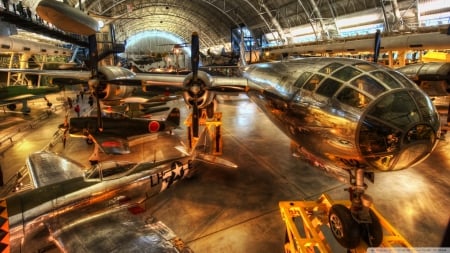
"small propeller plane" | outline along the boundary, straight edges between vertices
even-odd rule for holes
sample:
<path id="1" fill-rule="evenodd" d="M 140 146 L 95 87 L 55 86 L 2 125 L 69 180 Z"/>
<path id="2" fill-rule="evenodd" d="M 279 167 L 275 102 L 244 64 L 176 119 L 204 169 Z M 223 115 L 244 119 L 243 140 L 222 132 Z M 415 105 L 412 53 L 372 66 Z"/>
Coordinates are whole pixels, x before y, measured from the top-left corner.
<path id="1" fill-rule="evenodd" d="M 243 77 L 216 77 L 199 70 L 199 41 L 198 34 L 193 32 L 191 44 L 191 57 L 192 72 L 187 75 L 156 75 L 135 73 L 119 67 L 107 67 L 104 75 L 93 75 L 93 83 L 104 83 L 104 80 L 117 85 L 133 85 L 144 86 L 146 91 L 181 92 L 185 101 L 192 109 L 192 135 L 198 139 L 200 110 L 206 110 L 208 117 L 214 113 L 214 99 L 217 94 L 241 92 L 248 95 L 277 127 L 283 131 L 290 139 L 293 154 L 309 161 L 317 167 L 350 184 L 348 190 L 351 203 L 351 208 L 338 204 L 333 205 L 329 214 L 329 225 L 335 238 L 343 247 L 353 249 L 363 240 L 370 246 L 375 247 L 381 243 L 383 238 L 382 230 L 379 220 L 370 208 L 371 198 L 365 193 L 367 180 L 374 182 L 374 172 L 386 172 L 400 170 L 415 166 L 428 157 L 435 147 L 440 136 L 440 125 L 439 116 L 435 107 L 427 95 L 404 75 L 396 71 L 377 64 L 356 59 L 338 58 L 308 58 L 243 66 Z M 70 20 L 73 15 L 66 15 L 62 21 L 48 14 L 48 21 L 57 26 L 61 23 L 61 29 L 68 26 L 75 27 L 80 23 L 90 24 L 91 17 L 85 15 L 81 18 Z M 59 3 L 47 0 L 43 0 L 48 12 L 57 12 Z M 106 77 L 103 81 L 97 79 Z"/>
<path id="2" fill-rule="evenodd" d="M 128 118 L 124 117 L 120 118 L 102 117 L 102 126 L 98 125 L 97 117 L 76 117 L 70 118 L 69 124 L 64 123 L 59 127 L 65 131 L 67 130 L 71 137 L 79 137 L 86 138 L 88 143 L 94 143 L 98 145 L 105 154 L 125 154 L 130 153 L 129 145 L 128 144 L 129 138 L 159 132 L 170 132 L 175 128 L 179 126 L 180 120 L 180 110 L 177 108 L 173 108 L 169 113 L 165 120 L 161 120 L 141 118 Z"/>

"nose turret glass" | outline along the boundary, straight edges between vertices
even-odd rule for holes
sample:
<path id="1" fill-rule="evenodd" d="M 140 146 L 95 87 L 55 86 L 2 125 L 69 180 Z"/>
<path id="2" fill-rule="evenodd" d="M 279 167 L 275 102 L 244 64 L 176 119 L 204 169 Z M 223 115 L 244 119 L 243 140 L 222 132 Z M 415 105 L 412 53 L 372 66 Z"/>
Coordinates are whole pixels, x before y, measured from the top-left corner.
<path id="1" fill-rule="evenodd" d="M 426 158 L 430 152 L 434 149 L 439 131 L 439 119 L 435 109 L 429 98 L 419 91 L 400 89 L 395 89 L 377 99 L 363 116 L 360 122 L 359 131 L 359 148 L 362 155 L 366 161 L 378 169 L 384 171 L 404 169 L 410 167 Z"/>

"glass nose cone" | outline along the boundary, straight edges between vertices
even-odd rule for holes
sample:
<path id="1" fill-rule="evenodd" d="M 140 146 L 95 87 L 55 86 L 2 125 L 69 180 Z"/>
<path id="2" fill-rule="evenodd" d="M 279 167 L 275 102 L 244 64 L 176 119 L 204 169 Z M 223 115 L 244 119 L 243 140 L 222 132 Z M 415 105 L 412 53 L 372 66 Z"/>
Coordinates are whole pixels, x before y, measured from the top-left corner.
<path id="1" fill-rule="evenodd" d="M 435 147 L 437 142 L 440 128 L 440 124 L 437 112 L 430 99 L 420 91 L 402 90 L 393 91 L 379 98 L 361 119 L 359 127 L 359 149 L 362 155 L 371 166 L 379 170 L 385 171 L 405 169 L 414 165 L 426 158 L 432 151 Z"/>

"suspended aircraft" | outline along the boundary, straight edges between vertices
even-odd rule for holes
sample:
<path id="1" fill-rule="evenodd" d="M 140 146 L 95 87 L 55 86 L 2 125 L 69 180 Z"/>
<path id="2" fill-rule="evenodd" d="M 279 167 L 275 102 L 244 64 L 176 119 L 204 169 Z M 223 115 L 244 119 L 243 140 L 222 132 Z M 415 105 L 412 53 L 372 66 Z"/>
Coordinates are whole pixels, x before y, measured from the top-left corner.
<path id="1" fill-rule="evenodd" d="M 199 41 L 197 33 L 192 34 L 192 72 L 186 76 L 174 75 L 154 75 L 134 73 L 119 67 L 108 67 L 108 71 L 115 77 L 107 78 L 108 82 L 120 85 L 142 85 L 148 92 L 182 92 L 184 100 L 192 109 L 192 136 L 198 139 L 200 110 L 206 110 L 209 117 L 214 113 L 214 99 L 216 95 L 232 92 L 246 93 L 276 126 L 284 132 L 291 140 L 292 153 L 310 162 L 315 166 L 350 184 L 348 189 L 351 208 L 336 203 L 331 209 L 329 215 L 329 225 L 336 240 L 345 248 L 355 248 L 363 240 L 370 246 L 375 247 L 381 243 L 383 235 L 379 220 L 370 208 L 371 198 L 365 192 L 367 186 L 365 180 L 374 182 L 374 173 L 395 171 L 415 166 L 428 157 L 436 146 L 440 135 L 440 126 L 439 117 L 435 107 L 428 96 L 406 77 L 397 71 L 372 63 L 356 59 L 338 58 L 308 58 L 285 61 L 255 64 L 243 67 L 243 77 L 216 77 L 199 70 Z M 49 21 L 58 27 L 58 22 L 62 22 L 61 27 L 68 26 L 74 27 L 84 19 L 89 19 L 87 15 L 72 22 L 67 14 L 64 20 L 54 19 L 49 15 Z M 100 90 L 103 83 L 101 75 L 93 75 L 91 82 Z M 58 2 L 43 0 L 53 11 L 58 9 L 50 6 Z"/>
<path id="2" fill-rule="evenodd" d="M 18 92 L 22 95 L 10 96 L 11 94 L 12 89 L 8 88 L 0 88 L 0 92 L 1 94 L 2 90 L 6 92 L 6 98 L 0 100 L 0 107 L 5 107 L 12 111 L 16 110 L 17 108 L 17 104 L 18 104 L 22 103 L 22 107 L 21 112 L 24 114 L 28 114 L 32 111 L 28 105 L 28 101 L 33 100 L 39 99 L 41 98 L 45 100 L 47 104 L 47 106 L 51 107 L 52 103 L 47 99 L 45 95 L 59 91 L 59 89 L 49 89 L 51 90 L 45 89 L 45 91 L 41 90 L 42 94 L 37 93 L 37 94 L 21 92 Z"/>
<path id="3" fill-rule="evenodd" d="M 44 98 L 50 107 L 52 105 L 45 96 L 49 94 L 60 92 L 60 87 L 56 85 L 44 86 L 39 85 L 40 79 L 33 80 L 22 73 L 11 74 L 10 68 L 5 68 L 0 72 L 4 72 L 0 79 L 5 82 L 5 87 L 0 87 L 0 106 L 6 106 L 9 110 L 13 111 L 17 109 L 17 104 L 22 103 L 21 113 L 27 114 L 31 112 L 27 101 Z M 33 41 L 29 41 L 14 37 L 8 37 L 0 36 L 0 42 L 1 46 L 0 50 L 1 56 L 5 62 L 9 62 L 9 66 L 16 64 L 23 68 L 32 64 L 42 69 L 51 63 L 43 62 L 35 63 L 36 59 L 58 56 L 59 57 L 69 56 L 71 52 L 67 49 Z M 14 80 L 13 84 L 10 80 Z M 34 83 L 31 88 L 32 81 Z"/>
<path id="4" fill-rule="evenodd" d="M 430 96 L 434 97 L 443 96 L 447 96 L 450 92 L 450 63 L 446 62 L 428 62 L 426 63 L 421 63 L 411 64 L 395 69 L 412 80 L 423 90 Z"/>

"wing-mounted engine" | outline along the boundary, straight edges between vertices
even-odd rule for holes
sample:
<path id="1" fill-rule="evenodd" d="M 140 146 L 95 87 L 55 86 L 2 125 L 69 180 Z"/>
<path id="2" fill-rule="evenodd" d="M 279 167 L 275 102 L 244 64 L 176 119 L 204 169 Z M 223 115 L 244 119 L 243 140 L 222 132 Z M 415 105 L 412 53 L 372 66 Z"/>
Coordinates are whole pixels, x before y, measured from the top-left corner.
<path id="1" fill-rule="evenodd" d="M 185 90 L 183 93 L 183 97 L 185 101 L 188 105 L 192 107 L 196 102 L 197 108 L 201 109 L 205 108 L 213 102 L 215 96 L 214 92 L 209 90 L 212 85 L 212 80 L 211 76 L 207 73 L 200 70 L 197 74 L 197 81 L 194 81 L 194 74 L 192 73 L 186 76 L 186 78 L 183 83 Z"/>
<path id="2" fill-rule="evenodd" d="M 101 66 L 98 70 L 98 79 L 92 79 L 88 82 L 91 90 L 95 92 L 97 98 L 102 99 L 107 98 L 111 96 L 114 96 L 116 91 L 114 90 L 107 89 L 108 87 L 109 81 L 113 81 L 116 83 L 120 83 L 120 80 L 129 80 L 134 78 L 135 75 L 136 74 L 127 69 L 114 66 Z M 131 87 L 127 89 L 133 89 Z"/>

